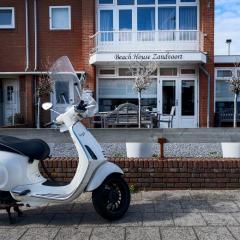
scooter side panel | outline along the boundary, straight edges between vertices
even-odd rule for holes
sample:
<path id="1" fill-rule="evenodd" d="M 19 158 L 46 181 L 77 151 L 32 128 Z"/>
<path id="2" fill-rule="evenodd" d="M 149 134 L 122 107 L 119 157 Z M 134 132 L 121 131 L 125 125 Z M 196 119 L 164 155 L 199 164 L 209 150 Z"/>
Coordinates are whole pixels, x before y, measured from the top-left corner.
<path id="1" fill-rule="evenodd" d="M 106 178 L 110 175 L 114 173 L 124 174 L 121 168 L 114 164 L 110 162 L 105 162 L 107 163 L 102 164 L 96 171 L 94 175 L 91 179 L 85 190 L 86 192 L 90 192 L 98 188 Z"/>

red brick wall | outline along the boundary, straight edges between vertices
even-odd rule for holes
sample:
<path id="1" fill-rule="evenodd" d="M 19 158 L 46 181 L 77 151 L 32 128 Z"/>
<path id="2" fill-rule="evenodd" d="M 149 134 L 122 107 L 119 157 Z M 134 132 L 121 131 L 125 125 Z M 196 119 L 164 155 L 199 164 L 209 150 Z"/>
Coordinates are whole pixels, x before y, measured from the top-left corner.
<path id="1" fill-rule="evenodd" d="M 25 50 L 25 7 L 24 0 L 0 0 L 0 7 L 15 7 L 15 29 L 0 29 L 0 72 L 20 71 L 24 71 L 26 65 Z"/>
<path id="2" fill-rule="evenodd" d="M 205 34 L 204 41 L 204 50 L 207 54 L 207 64 L 204 66 L 211 76 L 211 108 L 210 106 L 211 112 L 211 126 L 213 126 L 214 120 L 213 122 L 214 112 L 214 0 L 200 0 L 200 31 Z M 200 72 L 199 91 L 199 107 L 200 123 L 200 127 L 207 127 L 207 100 L 208 80 L 201 70 Z"/>
<path id="3" fill-rule="evenodd" d="M 155 158 L 153 159 L 137 159 L 115 158 L 110 159 L 110 160 L 120 166 L 123 170 L 125 174 L 125 178 L 129 184 L 134 186 L 139 189 L 144 189 L 148 190 L 153 189 L 157 190 L 168 189 L 233 189 L 240 188 L 240 163 L 239 159 L 199 159 L 201 158 L 193 159 L 192 158 L 186 159 L 164 159 L 164 160 Z M 52 158 L 54 159 L 45 161 L 47 167 L 54 177 L 62 181 L 70 181 L 74 175 L 77 165 L 77 158 Z"/>

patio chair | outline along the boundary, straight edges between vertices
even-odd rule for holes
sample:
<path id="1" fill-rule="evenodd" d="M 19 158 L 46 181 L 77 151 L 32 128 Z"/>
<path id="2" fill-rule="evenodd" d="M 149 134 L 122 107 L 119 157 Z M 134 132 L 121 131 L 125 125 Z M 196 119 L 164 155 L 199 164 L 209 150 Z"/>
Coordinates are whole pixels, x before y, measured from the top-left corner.
<path id="1" fill-rule="evenodd" d="M 160 128 L 160 124 L 163 123 L 167 123 L 168 127 L 168 128 L 172 128 L 173 124 L 173 120 L 176 108 L 176 106 L 172 106 L 170 114 L 161 114 L 159 113 L 157 117 L 157 120 L 158 128 Z"/>

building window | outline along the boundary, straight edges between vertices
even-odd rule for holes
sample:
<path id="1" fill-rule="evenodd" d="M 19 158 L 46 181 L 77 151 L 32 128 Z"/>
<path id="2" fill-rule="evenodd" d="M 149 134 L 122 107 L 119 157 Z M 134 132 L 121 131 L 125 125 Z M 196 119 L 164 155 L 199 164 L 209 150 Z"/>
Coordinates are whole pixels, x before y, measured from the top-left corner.
<path id="1" fill-rule="evenodd" d="M 176 4 L 176 0 L 158 0 L 158 4 Z"/>
<path id="2" fill-rule="evenodd" d="M 53 30 L 70 30 L 71 28 L 71 7 L 69 6 L 52 6 L 49 8 L 50 14 L 50 29 Z"/>
<path id="3" fill-rule="evenodd" d="M 134 0 L 118 0 L 117 3 L 119 5 L 133 5 L 134 4 Z"/>
<path id="4" fill-rule="evenodd" d="M 99 0 L 99 4 L 113 4 L 113 0 Z"/>
<path id="5" fill-rule="evenodd" d="M 232 77 L 232 73 L 233 75 L 232 70 L 217 70 L 217 78 L 227 78 Z"/>
<path id="6" fill-rule="evenodd" d="M 160 76 L 177 76 L 177 70 L 179 69 L 175 68 L 160 68 Z"/>
<path id="7" fill-rule="evenodd" d="M 186 68 L 182 68 L 184 69 L 181 69 L 181 75 L 195 75 L 196 74 L 196 70 L 194 69 L 188 68 L 190 69 Z"/>
<path id="8" fill-rule="evenodd" d="M 113 41 L 113 32 L 112 34 L 113 28 L 113 10 L 100 10 L 100 25 L 101 37 L 101 41 Z"/>
<path id="9" fill-rule="evenodd" d="M 99 78 L 99 105 L 100 111 L 111 111 L 115 109 L 119 105 L 127 102 L 132 103 L 137 105 L 138 101 L 138 97 L 137 92 L 133 89 L 134 83 L 134 78 Z M 142 93 L 142 105 L 150 108 L 156 108 L 157 104 L 157 80 L 153 79 L 151 86 L 147 90 Z"/>
<path id="10" fill-rule="evenodd" d="M 140 31 L 148 31 L 155 30 L 155 8 L 151 7 L 139 7 L 137 10 L 137 30 Z"/>
<path id="11" fill-rule="evenodd" d="M 0 10 L 0 29 L 11 29 L 15 28 L 15 15 L 14 8 L 12 7 L 1 7 Z"/>
<path id="12" fill-rule="evenodd" d="M 229 82 L 228 84 L 227 80 L 231 79 L 235 72 L 233 69 L 229 68 L 230 69 L 218 69 L 216 72 L 216 80 L 215 104 L 215 109 L 216 113 L 219 113 L 230 110 L 233 110 L 233 108 L 234 102 L 233 104 L 234 99 L 234 95 L 232 91 L 230 89 Z"/>
<path id="13" fill-rule="evenodd" d="M 104 69 L 99 69 L 99 74 L 102 75 L 109 75 L 107 76 L 111 75 L 109 76 L 114 75 L 115 75 L 115 69 L 114 68 L 112 69 L 102 68 Z"/>
<path id="14" fill-rule="evenodd" d="M 138 31 L 137 36 L 139 40 L 146 41 L 153 40 L 157 37 L 161 40 L 173 40 L 177 39 L 189 41 L 197 40 L 198 36 L 197 31 L 199 28 L 198 0 L 117 0 L 113 1 L 107 0 L 99 0 L 98 23 L 98 30 L 101 31 Z M 156 30 L 162 31 L 159 36 L 155 36 L 151 32 Z M 180 33 L 176 34 L 176 30 L 180 30 Z M 121 32 L 120 36 L 122 36 Z"/>
<path id="15" fill-rule="evenodd" d="M 179 9 L 179 16 L 180 14 L 179 21 L 179 26 L 180 30 L 197 30 L 197 7 L 193 6 L 186 6 L 182 7 L 182 5 Z"/>

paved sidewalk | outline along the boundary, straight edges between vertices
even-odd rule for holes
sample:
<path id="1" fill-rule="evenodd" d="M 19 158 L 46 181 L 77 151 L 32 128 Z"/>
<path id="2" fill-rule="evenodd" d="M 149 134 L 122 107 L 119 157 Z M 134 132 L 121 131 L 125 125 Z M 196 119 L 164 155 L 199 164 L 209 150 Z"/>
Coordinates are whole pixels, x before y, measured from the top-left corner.
<path id="1" fill-rule="evenodd" d="M 154 240 L 156 239 L 171 240 L 240 240 L 240 191 L 159 191 L 157 192 L 142 192 L 133 195 L 130 209 L 124 218 L 116 222 L 108 222 L 100 218 L 95 212 L 90 201 L 92 195 L 86 194 L 72 204 L 58 206 L 54 205 L 38 209 L 25 209 L 23 218 L 16 218 L 17 224 L 10 226 L 6 215 L 3 211 L 0 211 L 0 239 L 16 240 L 15 239 L 44 240 L 59 239 L 76 240 Z"/>

